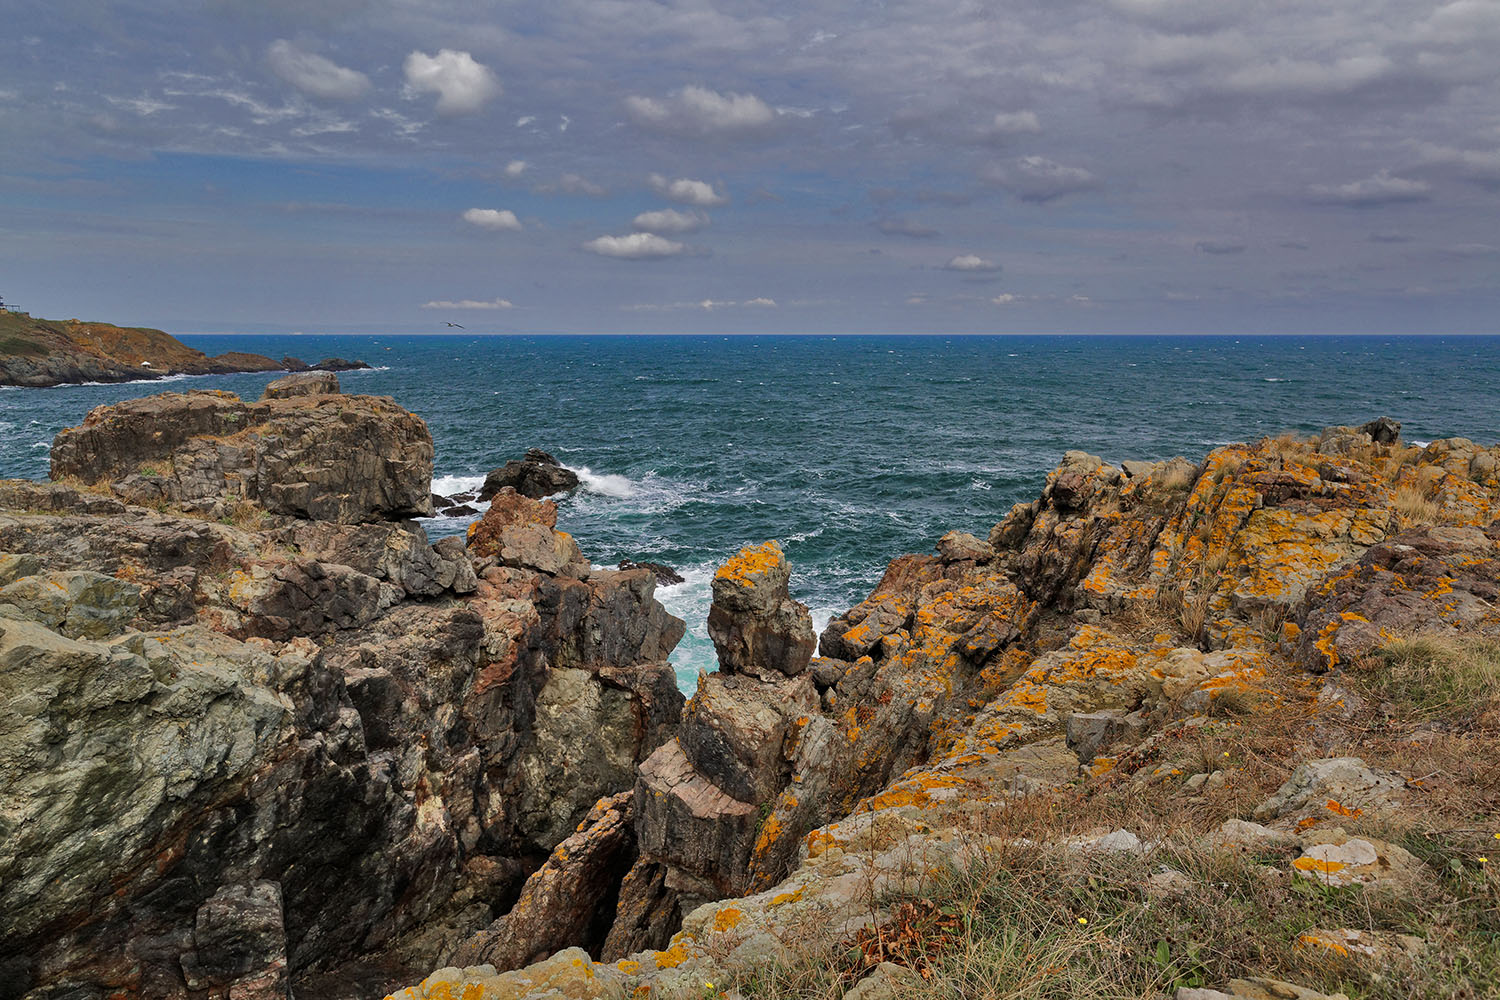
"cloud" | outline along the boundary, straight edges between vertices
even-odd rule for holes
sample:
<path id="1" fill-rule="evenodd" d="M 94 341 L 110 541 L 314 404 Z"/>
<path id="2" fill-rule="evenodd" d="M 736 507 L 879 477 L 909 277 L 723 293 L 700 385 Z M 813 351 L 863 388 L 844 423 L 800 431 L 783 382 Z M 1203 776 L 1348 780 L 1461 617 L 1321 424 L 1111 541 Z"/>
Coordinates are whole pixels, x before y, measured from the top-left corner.
<path id="1" fill-rule="evenodd" d="M 513 179 L 518 178 L 524 173 L 528 165 L 526 161 L 517 159 L 509 162 L 506 166 L 503 171 L 505 177 Z"/>
<path id="2" fill-rule="evenodd" d="M 762 100 L 751 94 L 721 93 L 701 86 L 688 85 L 661 99 L 634 95 L 626 97 L 624 104 L 627 115 L 638 124 L 658 131 L 704 135 L 742 133 L 764 129 L 775 121 L 778 113 Z"/>
<path id="3" fill-rule="evenodd" d="M 1035 112 L 1028 110 L 997 113 L 986 131 L 991 136 L 997 138 L 1007 138 L 1019 135 L 1036 134 L 1042 131 L 1039 119 Z"/>
<path id="4" fill-rule="evenodd" d="M 438 93 L 436 112 L 446 115 L 477 113 L 488 101 L 502 94 L 501 85 L 490 69 L 475 60 L 469 53 L 443 48 L 436 56 L 429 56 L 420 51 L 413 51 L 406 58 L 404 68 L 407 85 L 412 91 Z"/>
<path id="5" fill-rule="evenodd" d="M 513 211 L 484 208 L 470 208 L 461 215 L 463 220 L 478 227 L 498 231 L 519 231 L 524 228 Z"/>
<path id="6" fill-rule="evenodd" d="M 1423 149 L 1423 163 L 1490 190 L 1500 189 L 1500 149 L 1490 150 L 1470 150 L 1426 144 Z"/>
<path id="7" fill-rule="evenodd" d="M 875 225 L 879 231 L 888 235 L 896 235 L 914 238 L 933 238 L 940 235 L 940 230 L 911 219 L 902 217 L 879 220 Z"/>
<path id="8" fill-rule="evenodd" d="M 1230 255 L 1242 253 L 1248 248 L 1244 242 L 1232 240 L 1201 240 L 1194 244 L 1195 252 L 1213 255 Z"/>
<path id="9" fill-rule="evenodd" d="M 1325 185 L 1316 185 L 1309 189 L 1310 196 L 1315 202 L 1361 208 L 1428 200 L 1431 187 L 1426 182 L 1393 176 L 1388 170 L 1381 170 L 1370 177 L 1337 186 Z"/>
<path id="10" fill-rule="evenodd" d="M 1018 196 L 1024 201 L 1035 203 L 1046 203 L 1076 193 L 1091 190 L 1099 186 L 1099 182 L 1091 172 L 1083 168 L 1065 165 L 1044 157 L 1033 155 L 1019 158 L 1004 166 L 994 166 L 983 173 L 984 179 Z"/>
<path id="11" fill-rule="evenodd" d="M 565 173 L 554 182 L 537 186 L 534 190 L 542 194 L 562 194 L 595 197 L 605 197 L 608 193 L 607 189 L 575 173 Z"/>
<path id="12" fill-rule="evenodd" d="M 1373 233 L 1368 236 L 1368 241 L 1373 243 L 1388 244 L 1400 244 L 1412 242 L 1413 238 L 1410 234 L 1391 232 L 1383 232 L 1381 233 Z"/>
<path id="13" fill-rule="evenodd" d="M 671 209 L 665 209 L 640 213 L 634 218 L 632 225 L 637 231 L 672 234 L 692 233 L 708 224 L 709 219 L 706 214 L 698 211 L 684 212 Z"/>
<path id="14" fill-rule="evenodd" d="M 948 270 L 971 273 L 989 273 L 1001 271 L 1001 265 L 991 260 L 972 254 L 965 254 L 952 257 L 943 267 Z"/>
<path id="15" fill-rule="evenodd" d="M 774 299 L 767 297 L 759 297 L 747 300 L 741 304 L 747 307 L 766 308 L 778 306 Z"/>
<path id="16" fill-rule="evenodd" d="M 453 301 L 449 300 L 433 300 L 425 303 L 419 308 L 426 309 L 455 310 L 501 310 L 513 308 L 513 303 L 503 298 L 497 298 L 490 300 L 475 300 L 469 299 Z"/>
<path id="17" fill-rule="evenodd" d="M 744 300 L 720 300 L 706 299 L 694 302 L 674 302 L 661 304 L 641 303 L 622 306 L 623 310 L 637 312 L 663 312 L 687 310 L 711 311 L 716 309 L 733 308 L 776 308 L 777 304 L 774 299 L 767 297 L 757 297 Z"/>
<path id="18" fill-rule="evenodd" d="M 1016 295 L 1012 293 L 1003 293 L 990 299 L 991 303 L 997 305 L 1009 305 L 1016 304 L 1022 301 L 1022 297 Z"/>
<path id="19" fill-rule="evenodd" d="M 703 181 L 684 178 L 670 180 L 662 175 L 654 173 L 647 177 L 650 186 L 658 194 L 670 200 L 702 208 L 721 206 L 728 203 L 728 197 L 719 193 L 712 184 Z"/>
<path id="20" fill-rule="evenodd" d="M 351 100 L 362 96 L 370 90 L 371 82 L 365 74 L 339 65 L 320 55 L 302 50 L 289 40 L 280 39 L 271 43 L 267 51 L 267 60 L 272 70 L 279 78 L 311 96 L 331 100 Z"/>
<path id="21" fill-rule="evenodd" d="M 622 236 L 602 236 L 583 244 L 583 249 L 600 255 L 623 259 L 653 259 L 675 256 L 684 252 L 686 248 L 684 244 L 650 233 L 640 232 Z"/>

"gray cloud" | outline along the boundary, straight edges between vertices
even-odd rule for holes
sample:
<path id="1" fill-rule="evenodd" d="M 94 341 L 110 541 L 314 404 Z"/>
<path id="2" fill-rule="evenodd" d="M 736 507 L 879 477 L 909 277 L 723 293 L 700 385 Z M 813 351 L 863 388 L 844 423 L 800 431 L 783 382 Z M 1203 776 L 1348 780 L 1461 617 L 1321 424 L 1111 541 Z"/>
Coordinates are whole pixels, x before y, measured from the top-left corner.
<path id="1" fill-rule="evenodd" d="M 1007 164 L 990 166 L 982 175 L 985 180 L 1008 191 L 1029 202 L 1046 203 L 1073 194 L 1093 190 L 1099 186 L 1099 180 L 1087 169 L 1065 165 L 1041 156 L 1032 155 L 1018 158 Z"/>
<path id="2" fill-rule="evenodd" d="M 921 239 L 934 238 L 942 234 L 937 228 L 921 223 L 913 219 L 901 217 L 880 220 L 875 224 L 879 231 L 888 235 L 895 235 Z"/>
<path id="3" fill-rule="evenodd" d="M 339 65 L 323 56 L 302 50 L 289 40 L 279 39 L 270 44 L 267 51 L 267 61 L 276 75 L 305 93 L 318 98 L 348 101 L 364 96 L 371 88 L 370 80 L 365 74 Z"/>
<path id="4" fill-rule="evenodd" d="M 1370 177 L 1340 185 L 1314 185 L 1309 192 L 1311 199 L 1319 203 L 1342 205 L 1358 208 L 1368 208 L 1384 205 L 1427 200 L 1431 187 L 1429 183 L 1394 176 L 1387 170 L 1380 170 Z"/>
<path id="5" fill-rule="evenodd" d="M 661 131 L 706 134 L 744 133 L 763 129 L 775 121 L 777 114 L 766 102 L 752 94 L 722 93 L 700 86 L 688 85 L 661 99 L 643 96 L 628 96 L 625 100 L 625 112 L 638 124 Z"/>
<path id="6" fill-rule="evenodd" d="M 513 303 L 503 298 L 496 298 L 488 300 L 479 300 L 467 299 L 454 301 L 450 300 L 432 300 L 423 304 L 420 308 L 430 310 L 504 310 L 513 308 Z"/>
<path id="7" fill-rule="evenodd" d="M 670 209 L 664 209 L 640 213 L 632 220 L 632 227 L 638 231 L 662 234 L 683 234 L 695 232 L 708 224 L 709 218 L 706 213 L 696 211 L 686 212 Z"/>
<path id="8" fill-rule="evenodd" d="M 1200 240 L 1193 245 L 1195 252 L 1213 255 L 1230 255 L 1243 253 L 1248 247 L 1244 242 L 1235 240 Z"/>
<path id="9" fill-rule="evenodd" d="M 974 254 L 965 254 L 954 256 L 944 265 L 945 269 L 954 271 L 970 273 L 991 273 L 1000 271 L 1001 267 L 998 263 Z"/>

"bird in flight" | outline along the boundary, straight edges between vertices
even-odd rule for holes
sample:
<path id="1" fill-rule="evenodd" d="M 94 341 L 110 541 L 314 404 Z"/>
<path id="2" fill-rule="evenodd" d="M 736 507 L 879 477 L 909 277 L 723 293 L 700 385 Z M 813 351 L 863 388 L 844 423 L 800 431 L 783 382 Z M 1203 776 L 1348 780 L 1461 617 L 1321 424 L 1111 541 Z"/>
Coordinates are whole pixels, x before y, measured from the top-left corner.
<path id="1" fill-rule="evenodd" d="M 462 325 L 451 322 L 445 321 L 447 327 L 454 328 L 465 329 Z"/>

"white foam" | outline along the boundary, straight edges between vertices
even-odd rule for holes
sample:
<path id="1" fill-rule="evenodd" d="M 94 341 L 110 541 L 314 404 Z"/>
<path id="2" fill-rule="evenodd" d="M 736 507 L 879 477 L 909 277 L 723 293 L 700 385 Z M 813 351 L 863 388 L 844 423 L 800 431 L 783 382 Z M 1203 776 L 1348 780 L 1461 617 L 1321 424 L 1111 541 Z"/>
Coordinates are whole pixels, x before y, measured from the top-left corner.
<path id="1" fill-rule="evenodd" d="M 433 478 L 429 491 L 440 496 L 449 497 L 459 493 L 474 491 L 478 490 L 484 483 L 485 476 L 446 475 Z"/>
<path id="2" fill-rule="evenodd" d="M 34 449 L 39 448 L 50 448 L 50 442 L 44 441 L 40 441 L 42 442 L 37 442 L 30 446 Z"/>
<path id="3" fill-rule="evenodd" d="M 1291 379 L 1276 377 L 1266 377 L 1262 380 L 1269 383 L 1282 383 L 1291 381 Z"/>
<path id="4" fill-rule="evenodd" d="M 1431 442 L 1429 441 L 1413 440 L 1409 443 L 1413 446 L 1424 449 L 1430 446 Z"/>
<path id="5" fill-rule="evenodd" d="M 582 488 L 590 492 L 627 500 L 637 494 L 637 486 L 628 477 L 616 474 L 600 474 L 592 472 L 587 466 L 573 468 L 569 467 L 579 478 Z"/>

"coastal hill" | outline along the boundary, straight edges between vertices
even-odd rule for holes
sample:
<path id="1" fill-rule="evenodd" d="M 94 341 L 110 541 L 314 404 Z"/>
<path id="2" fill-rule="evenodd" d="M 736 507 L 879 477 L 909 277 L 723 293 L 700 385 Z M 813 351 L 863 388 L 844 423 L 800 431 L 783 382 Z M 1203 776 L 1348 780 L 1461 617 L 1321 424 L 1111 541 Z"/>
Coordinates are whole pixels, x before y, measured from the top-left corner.
<path id="1" fill-rule="evenodd" d="M 816 633 L 779 544 L 749 545 L 717 571 L 707 626 L 721 664 L 685 702 L 668 661 L 686 626 L 656 602 L 654 571 L 595 569 L 548 502 L 502 488 L 468 537 L 429 542 L 413 516 L 427 510 L 433 448 L 424 423 L 386 398 L 341 395 L 333 376 L 296 375 L 274 383 L 259 402 L 197 391 L 97 408 L 53 443 L 51 482 L 0 481 L 0 998 L 84 996 L 481 1000 L 539 997 L 1164 997 L 1186 1000 L 1491 997 L 1500 989 L 1500 784 L 1500 450 L 1457 438 L 1408 445 L 1394 420 L 1224 446 L 1197 460 L 1109 463 L 1082 451 L 1065 454 L 1039 497 L 1007 512 L 984 537 L 953 530 L 929 553 L 896 556 L 872 594 Z"/>
<path id="2" fill-rule="evenodd" d="M 278 361 L 255 354 L 231 352 L 212 357 L 187 346 L 162 330 L 120 327 L 105 323 L 36 319 L 24 313 L 0 310 L 0 385 L 42 387 L 89 382 L 118 382 L 160 378 L 178 374 L 199 375 L 243 372 L 321 370 L 337 371 L 368 367 L 365 363 L 332 358 L 310 366 L 292 357 Z"/>

